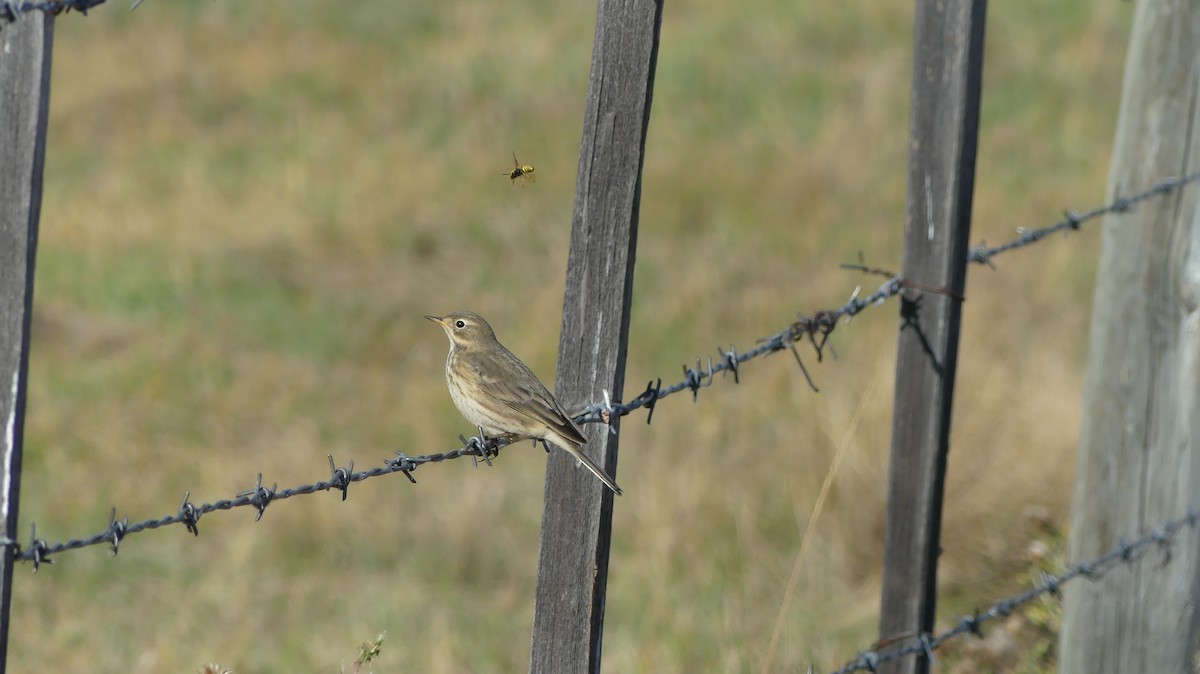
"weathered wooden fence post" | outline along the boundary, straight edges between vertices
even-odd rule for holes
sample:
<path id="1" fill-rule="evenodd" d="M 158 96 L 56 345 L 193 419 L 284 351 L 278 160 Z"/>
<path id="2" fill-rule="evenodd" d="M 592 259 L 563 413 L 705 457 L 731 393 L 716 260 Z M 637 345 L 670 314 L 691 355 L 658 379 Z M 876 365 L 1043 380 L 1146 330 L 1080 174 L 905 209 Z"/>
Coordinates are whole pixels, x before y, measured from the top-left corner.
<path id="1" fill-rule="evenodd" d="M 555 391 L 568 410 L 602 398 L 605 389 L 617 400 L 623 391 L 645 139 L 649 118 L 663 5 L 662 0 L 600 0 L 583 128 Z M 531 673 L 599 672 L 614 495 L 562 451 L 551 454 L 547 471 L 531 654 Z M 599 465 L 616 478 L 617 438 L 605 425 L 593 424 L 584 428 L 588 442 L 584 449 Z"/>
<path id="2" fill-rule="evenodd" d="M 1104 224 L 1084 382 L 1083 409 L 1069 548 L 1072 562 L 1093 557 L 1200 503 L 1200 194 L 1188 188 L 1139 205 L 1131 212 L 1108 216 Z M 1116 570 L 1091 583 L 1074 583 L 1066 589 L 1064 622 L 1060 637 L 1060 673 L 1069 674 L 1120 672 L 1194 672 L 1196 663 L 1200 600 L 1200 544 L 1190 535 L 1171 548 L 1169 564 L 1154 552 L 1139 564 Z M 1200 7 L 1192 0 L 1147 0 L 1136 3 L 1108 190 L 1110 197 L 1138 191 L 1168 176 L 1194 172 L 1200 162 L 1200 59 Z"/>
<path id="3" fill-rule="evenodd" d="M 41 200 L 50 81 L 54 18 L 49 12 L 33 11 L 8 24 L 0 18 L 0 348 L 0 447 L 3 476 L 0 486 L 0 536 L 14 543 L 17 538 L 18 506 L 21 466 L 35 259 Z M 13 544 L 1 546 L 0 563 L 0 674 L 6 671 L 13 569 Z"/>
<path id="4" fill-rule="evenodd" d="M 882 638 L 917 637 L 933 628 L 943 492 L 969 238 L 979 114 L 986 0 L 917 0 L 916 8 L 908 183 L 902 278 L 946 290 L 946 294 L 904 292 L 898 350 L 886 528 L 880 634 Z M 925 657 L 910 657 L 885 664 L 882 672 L 927 672 Z"/>

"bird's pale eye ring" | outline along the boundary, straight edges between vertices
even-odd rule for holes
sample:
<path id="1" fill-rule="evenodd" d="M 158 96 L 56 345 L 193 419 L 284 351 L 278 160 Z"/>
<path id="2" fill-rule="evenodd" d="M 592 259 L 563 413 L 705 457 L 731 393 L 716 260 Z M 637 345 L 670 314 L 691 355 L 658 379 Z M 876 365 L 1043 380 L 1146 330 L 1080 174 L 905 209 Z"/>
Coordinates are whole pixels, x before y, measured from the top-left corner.
<path id="1" fill-rule="evenodd" d="M 466 322 L 461 319 L 460 319 L 455 322 L 455 327 L 459 329 L 462 329 L 466 327 Z"/>

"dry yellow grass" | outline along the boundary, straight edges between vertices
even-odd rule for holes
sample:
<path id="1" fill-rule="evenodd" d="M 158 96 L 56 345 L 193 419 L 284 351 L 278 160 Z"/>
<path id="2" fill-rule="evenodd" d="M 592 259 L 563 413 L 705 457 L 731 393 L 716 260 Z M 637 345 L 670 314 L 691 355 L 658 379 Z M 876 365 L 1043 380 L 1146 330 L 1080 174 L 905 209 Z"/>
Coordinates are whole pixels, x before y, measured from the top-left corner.
<path id="1" fill-rule="evenodd" d="M 420 316 L 462 308 L 478 311 L 543 378 L 552 380 L 582 110 L 595 14 L 556 3 L 147 3 L 131 15 L 117 5 L 59 19 L 40 256 L 22 516 L 53 540 L 96 531 L 114 504 L 134 520 L 172 512 L 186 488 L 197 502 L 225 498 L 252 485 L 256 473 L 285 486 L 324 478 L 326 454 L 363 468 L 393 455 L 448 450 L 466 430 L 441 383 L 444 337 Z M 338 671 L 364 639 L 388 632 L 374 671 L 510 672 L 527 666 L 545 456 L 526 445 L 511 449 L 489 470 L 460 461 L 420 470 L 416 487 L 397 477 L 353 486 L 347 503 L 330 494 L 272 505 L 258 524 L 250 511 L 205 516 L 196 540 L 179 527 L 129 538 L 114 561 L 97 547 L 15 581 L 12 670 L 194 671 L 211 660 L 239 672 Z M 667 3 L 645 170 L 627 395 L 721 343 L 747 348 L 803 311 L 840 304 L 860 278 L 835 268 L 862 249 L 871 263 L 898 267 L 904 201 L 911 7 L 855 0 L 828 8 L 773 1 L 754 9 L 708 0 Z M 842 359 L 810 366 L 823 391 L 813 394 L 785 353 L 745 367 L 741 386 L 718 382 L 694 404 L 683 396 L 662 402 L 651 427 L 637 414 L 624 424 L 604 651 L 607 672 L 759 672 L 812 505 L 837 445 L 861 403 L 865 417 L 850 441 L 784 619 L 774 672 L 838 663 L 875 637 L 897 307 L 870 310 L 834 337 Z M 943 614 L 949 617 L 1022 582 L 1026 505 L 1040 504 L 1062 522 L 1068 506 L 1096 236 L 1088 232 L 998 260 L 1000 270 L 972 269 L 968 284 L 942 558 Z M 1122 3 L 1060 2 L 1051 7 L 992 7 L 973 237 L 995 242 L 1103 197 L 1129 11 Z M 536 185 L 515 190 L 502 175 L 512 151 L 538 168 Z"/>

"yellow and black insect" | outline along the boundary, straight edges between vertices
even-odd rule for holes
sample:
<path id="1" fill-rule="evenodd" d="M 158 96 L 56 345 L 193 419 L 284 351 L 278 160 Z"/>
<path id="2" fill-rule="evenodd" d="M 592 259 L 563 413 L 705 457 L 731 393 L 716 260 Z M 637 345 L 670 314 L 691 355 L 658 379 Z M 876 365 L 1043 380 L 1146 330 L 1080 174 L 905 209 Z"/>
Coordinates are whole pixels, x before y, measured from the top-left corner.
<path id="1" fill-rule="evenodd" d="M 514 168 L 510 171 L 503 173 L 508 176 L 513 183 L 520 179 L 524 178 L 531 182 L 535 181 L 532 175 L 535 169 L 532 165 L 521 165 L 513 152 Z"/>

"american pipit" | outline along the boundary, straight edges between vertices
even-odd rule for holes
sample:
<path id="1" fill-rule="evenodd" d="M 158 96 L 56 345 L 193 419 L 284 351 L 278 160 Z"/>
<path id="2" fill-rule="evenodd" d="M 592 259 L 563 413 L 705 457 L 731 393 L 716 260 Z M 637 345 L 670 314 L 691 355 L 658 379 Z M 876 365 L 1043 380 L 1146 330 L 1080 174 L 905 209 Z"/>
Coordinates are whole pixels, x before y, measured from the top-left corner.
<path id="1" fill-rule="evenodd" d="M 470 312 L 457 312 L 443 317 L 424 316 L 442 327 L 451 342 L 445 370 L 448 387 L 455 406 L 467 420 L 489 436 L 503 436 L 514 439 L 534 439 L 548 441 L 567 451 L 619 496 L 623 492 L 614 481 L 580 449 L 586 440 L 577 426 L 554 397 L 523 362 L 498 342 L 492 329 L 482 317 Z"/>

